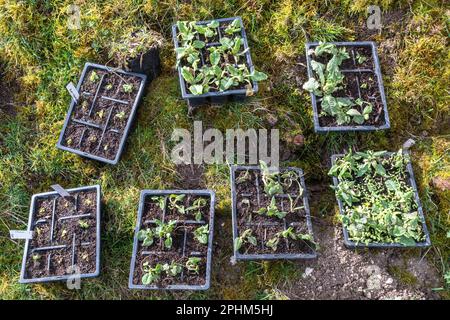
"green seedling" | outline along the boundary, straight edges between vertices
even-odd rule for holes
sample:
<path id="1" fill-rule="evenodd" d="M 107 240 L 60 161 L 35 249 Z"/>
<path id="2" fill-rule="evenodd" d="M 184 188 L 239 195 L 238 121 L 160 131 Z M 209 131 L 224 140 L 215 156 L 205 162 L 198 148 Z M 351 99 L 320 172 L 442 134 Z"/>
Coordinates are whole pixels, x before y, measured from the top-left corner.
<path id="1" fill-rule="evenodd" d="M 277 194 L 281 194 L 283 193 L 283 189 L 282 185 L 278 182 L 278 177 L 279 173 L 271 171 L 267 165 L 264 161 L 260 160 L 260 167 L 262 176 L 262 180 L 264 185 L 264 190 L 267 195 L 272 196 Z"/>
<path id="2" fill-rule="evenodd" d="M 164 210 L 166 206 L 166 198 L 163 196 L 154 196 L 150 198 L 152 199 L 151 200 L 157 203 L 161 210 Z"/>
<path id="3" fill-rule="evenodd" d="M 105 87 L 106 90 L 109 91 L 113 89 L 113 85 L 110 83 L 108 83 Z"/>
<path id="4" fill-rule="evenodd" d="M 148 285 L 152 283 L 156 282 L 160 279 L 162 271 L 163 271 L 163 266 L 159 263 L 157 264 L 153 267 L 150 266 L 148 262 L 144 262 L 143 267 L 144 275 L 143 275 L 141 280 L 143 285 Z"/>
<path id="5" fill-rule="evenodd" d="M 124 111 L 121 111 L 115 115 L 115 117 L 121 120 L 122 120 L 124 119 L 126 115 Z"/>
<path id="6" fill-rule="evenodd" d="M 87 229 L 89 228 L 89 224 L 88 222 L 83 220 L 79 220 L 78 222 L 79 226 L 83 229 Z"/>
<path id="7" fill-rule="evenodd" d="M 367 60 L 367 56 L 366 58 L 363 54 L 362 56 L 358 51 L 356 55 L 356 61 L 359 63 L 357 64 L 362 64 Z"/>
<path id="8" fill-rule="evenodd" d="M 199 243 L 204 244 L 208 244 L 209 230 L 209 226 L 208 224 L 203 226 L 196 228 L 194 232 L 194 237 Z"/>
<path id="9" fill-rule="evenodd" d="M 201 221 L 202 217 L 202 208 L 204 208 L 207 204 L 207 202 L 205 198 L 196 198 L 198 199 L 194 200 L 193 205 L 189 207 L 184 210 L 186 212 L 192 211 L 196 221 Z"/>
<path id="10" fill-rule="evenodd" d="M 199 272 L 200 267 L 199 264 L 201 262 L 201 258 L 197 257 L 191 257 L 187 259 L 186 266 L 187 270 L 195 273 L 198 274 Z"/>
<path id="11" fill-rule="evenodd" d="M 169 196 L 169 207 L 172 209 L 176 209 L 180 214 L 185 215 L 187 212 L 185 207 L 182 203 L 185 197 L 185 194 L 181 194 L 177 195 L 176 194 L 172 194 L 170 195 Z"/>
<path id="12" fill-rule="evenodd" d="M 172 263 L 168 264 L 167 263 L 162 266 L 162 269 L 168 276 L 175 277 L 182 273 L 182 266 L 179 264 L 175 262 L 170 262 Z"/>
<path id="13" fill-rule="evenodd" d="M 257 241 L 256 237 L 251 233 L 253 233 L 251 229 L 246 229 L 242 234 L 235 239 L 234 245 L 235 251 L 238 251 L 242 246 L 244 244 L 248 243 L 255 246 L 257 245 Z"/>
<path id="14" fill-rule="evenodd" d="M 127 93 L 131 93 L 133 90 L 133 85 L 131 84 L 123 84 L 122 87 L 123 92 Z"/>
<path id="15" fill-rule="evenodd" d="M 94 71 L 92 71 L 90 75 L 89 80 L 92 82 L 97 82 L 99 79 L 100 78 L 98 74 Z"/>
<path id="16" fill-rule="evenodd" d="M 171 233 L 172 233 L 175 228 L 177 221 L 175 220 L 171 220 L 167 223 L 165 223 L 157 219 L 156 218 L 155 222 L 157 226 L 154 230 L 156 237 L 164 240 L 164 246 L 169 249 L 172 247 L 172 242 L 173 242 Z"/>
<path id="17" fill-rule="evenodd" d="M 295 240 L 293 241 L 302 240 L 308 241 L 314 244 L 312 236 L 309 234 L 298 233 L 294 232 L 293 226 L 288 228 L 275 234 L 275 236 L 266 242 L 266 246 L 270 248 L 274 251 L 276 251 L 281 238 Z"/>
<path id="18" fill-rule="evenodd" d="M 276 204 L 276 200 L 275 197 L 272 197 L 271 201 L 267 207 L 263 207 L 256 211 L 254 212 L 260 215 L 265 215 L 269 217 L 276 217 L 280 219 L 283 219 L 287 214 L 287 212 L 281 211 L 280 212 Z"/>
<path id="19" fill-rule="evenodd" d="M 139 230 L 138 235 L 137 233 L 138 240 L 142 242 L 142 246 L 151 246 L 154 242 L 155 234 L 153 230 L 149 228 L 145 229 Z"/>

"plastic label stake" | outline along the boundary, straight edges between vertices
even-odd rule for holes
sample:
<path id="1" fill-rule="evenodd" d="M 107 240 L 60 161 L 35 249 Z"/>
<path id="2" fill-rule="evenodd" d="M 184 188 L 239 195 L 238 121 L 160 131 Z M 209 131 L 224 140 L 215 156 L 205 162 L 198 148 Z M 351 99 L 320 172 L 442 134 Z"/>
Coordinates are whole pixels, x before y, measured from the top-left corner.
<path id="1" fill-rule="evenodd" d="M 77 102 L 80 96 L 80 95 L 74 84 L 71 81 L 66 87 L 70 94 L 72 98 L 75 102 Z"/>
<path id="2" fill-rule="evenodd" d="M 22 230 L 10 230 L 10 238 L 13 239 L 20 239 L 29 240 L 33 238 L 33 233 L 32 231 Z"/>

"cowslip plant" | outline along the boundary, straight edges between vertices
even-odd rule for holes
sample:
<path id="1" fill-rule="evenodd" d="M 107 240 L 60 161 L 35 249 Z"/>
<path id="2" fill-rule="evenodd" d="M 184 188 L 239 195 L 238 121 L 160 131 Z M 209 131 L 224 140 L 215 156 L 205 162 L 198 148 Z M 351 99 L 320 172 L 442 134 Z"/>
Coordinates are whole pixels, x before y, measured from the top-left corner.
<path id="1" fill-rule="evenodd" d="M 196 228 L 194 232 L 194 237 L 198 242 L 202 244 L 207 244 L 208 242 L 209 230 L 209 226 L 208 224 L 203 226 Z"/>
<path id="2" fill-rule="evenodd" d="M 164 210 L 166 206 L 166 198 L 163 196 L 154 196 L 150 198 L 152 199 L 151 200 L 157 203 L 161 210 Z"/>
<path id="3" fill-rule="evenodd" d="M 213 91 L 218 91 L 222 92 L 234 88 L 246 87 L 247 89 L 252 87 L 252 81 L 258 82 L 267 79 L 267 75 L 256 70 L 251 72 L 246 64 L 241 62 L 241 57 L 247 52 L 242 49 L 244 42 L 240 35 L 241 27 L 240 20 L 236 19 L 225 28 L 225 36 L 220 38 L 220 45 L 207 46 L 207 43 L 218 38 L 217 28 L 220 26 L 220 22 L 214 20 L 207 24 L 199 24 L 194 21 L 187 22 L 183 21 L 177 22 L 177 38 L 179 45 L 176 51 L 177 67 L 180 66 L 180 72 L 187 85 L 189 92 L 195 95 L 199 95 Z M 201 63 L 203 57 L 204 63 Z"/>
<path id="4" fill-rule="evenodd" d="M 167 223 L 165 223 L 157 219 L 156 218 L 155 222 L 157 226 L 155 227 L 154 232 L 156 237 L 164 240 L 164 246 L 169 249 L 172 247 L 172 242 L 173 242 L 171 233 L 172 233 L 176 225 L 176 220 L 171 220 Z"/>
<path id="5" fill-rule="evenodd" d="M 400 243 L 404 245 L 412 245 L 423 240 L 424 236 L 418 211 L 413 189 L 409 184 L 409 178 L 406 167 L 410 158 L 401 151 L 388 155 L 385 151 L 376 152 L 370 151 L 354 153 L 350 150 L 347 154 L 337 160 L 330 170 L 329 175 L 339 178 L 338 186 L 334 188 L 337 198 L 343 202 L 343 211 L 340 219 L 348 231 L 350 240 L 365 243 Z"/>
<path id="6" fill-rule="evenodd" d="M 299 240 L 303 240 L 308 241 L 314 244 L 312 236 L 309 234 L 305 234 L 298 232 L 297 234 L 294 230 L 292 226 L 288 228 L 275 234 L 273 238 L 270 239 L 264 244 L 268 247 L 275 251 L 277 250 L 280 239 L 285 238 L 283 239 Z"/>
<path id="7" fill-rule="evenodd" d="M 138 235 L 137 233 L 138 240 L 142 242 L 142 246 L 151 246 L 154 242 L 155 233 L 154 233 L 153 229 L 148 228 L 146 229 L 139 230 Z"/>
<path id="8" fill-rule="evenodd" d="M 262 179 L 264 186 L 264 191 L 267 195 L 272 196 L 278 194 L 282 194 L 283 192 L 283 188 L 279 181 L 278 182 L 278 177 L 279 173 L 275 171 L 270 170 L 268 166 L 264 161 L 260 160 L 259 162 L 261 171 Z"/>
<path id="9" fill-rule="evenodd" d="M 269 217 L 276 217 L 280 219 L 283 219 L 287 214 L 287 212 L 281 211 L 278 208 L 276 204 L 276 200 L 273 196 L 268 206 L 267 207 L 263 207 L 256 211 L 254 212 L 260 215 L 265 215 Z"/>
<path id="10" fill-rule="evenodd" d="M 177 194 L 172 194 L 170 195 L 169 196 L 169 207 L 172 209 L 176 209 L 180 214 L 184 215 L 187 213 L 186 208 L 182 203 L 185 197 L 185 195 L 183 194 L 175 195 Z"/>
<path id="11" fill-rule="evenodd" d="M 189 257 L 185 264 L 188 271 L 189 271 L 193 272 L 197 274 L 199 273 L 201 258 L 197 257 Z"/>
<path id="12" fill-rule="evenodd" d="M 192 205 L 184 210 L 187 212 L 193 212 L 193 214 L 195 218 L 196 221 L 201 221 L 202 217 L 202 208 L 204 208 L 207 204 L 207 202 L 205 198 L 199 198 L 195 199 Z"/>
<path id="13" fill-rule="evenodd" d="M 257 245 L 257 240 L 255 236 L 253 236 L 253 233 L 251 229 L 246 229 L 240 236 L 235 239 L 234 246 L 236 251 L 237 251 L 241 248 L 243 244 L 248 243 L 255 246 Z"/>
<path id="14" fill-rule="evenodd" d="M 169 263 L 171 264 L 166 263 L 163 265 L 162 266 L 162 271 L 166 272 L 167 276 L 175 277 L 180 274 L 181 274 L 183 266 L 178 263 L 174 262 Z"/>
<path id="15" fill-rule="evenodd" d="M 369 119 L 373 109 L 372 104 L 359 98 L 357 100 L 347 97 L 336 97 L 337 91 L 344 89 L 344 76 L 340 69 L 342 62 L 350 57 L 344 46 L 339 49 L 336 45 L 327 43 L 320 43 L 314 50 L 310 50 L 309 54 L 319 57 L 325 54 L 329 54 L 332 56 L 326 65 L 315 60 L 311 60 L 311 67 L 316 77 L 312 77 L 303 85 L 303 89 L 308 91 L 321 98 L 321 105 L 322 111 L 320 116 L 326 115 L 334 117 L 338 125 L 348 124 L 352 122 L 360 125 Z"/>
<path id="16" fill-rule="evenodd" d="M 154 267 L 150 266 L 148 262 L 144 262 L 143 264 L 143 268 L 144 274 L 141 280 L 142 284 L 147 285 L 156 282 L 160 279 L 162 271 L 163 271 L 163 266 L 159 263 L 154 266 Z"/>

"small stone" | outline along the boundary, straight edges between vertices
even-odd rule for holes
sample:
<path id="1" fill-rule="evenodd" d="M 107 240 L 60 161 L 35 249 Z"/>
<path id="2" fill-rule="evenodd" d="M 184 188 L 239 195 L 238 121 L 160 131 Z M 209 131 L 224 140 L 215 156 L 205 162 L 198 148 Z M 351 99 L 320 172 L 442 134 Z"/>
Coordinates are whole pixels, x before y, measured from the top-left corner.
<path id="1" fill-rule="evenodd" d="M 386 281 L 386 284 L 389 285 L 393 283 L 393 279 L 392 278 L 388 278 Z"/>
<path id="2" fill-rule="evenodd" d="M 293 143 L 298 146 L 303 146 L 304 144 L 304 136 L 299 134 L 300 135 L 296 135 L 293 140 Z"/>
<path id="3" fill-rule="evenodd" d="M 311 268 L 308 267 L 304 270 L 306 271 L 302 274 L 302 278 L 304 278 L 304 279 L 310 276 L 314 270 L 315 269 Z"/>

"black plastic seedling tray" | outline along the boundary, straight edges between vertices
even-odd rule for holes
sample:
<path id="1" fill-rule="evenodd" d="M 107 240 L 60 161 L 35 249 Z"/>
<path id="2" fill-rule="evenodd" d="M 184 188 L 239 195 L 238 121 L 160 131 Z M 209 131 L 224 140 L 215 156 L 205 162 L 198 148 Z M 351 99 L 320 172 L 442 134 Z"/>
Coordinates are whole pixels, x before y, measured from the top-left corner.
<path id="1" fill-rule="evenodd" d="M 252 254 L 244 254 L 239 252 L 234 247 L 234 260 L 290 260 L 313 259 L 318 257 L 315 249 L 311 248 L 310 252 L 306 253 L 294 253 Z M 235 179 L 236 179 L 236 172 L 243 170 L 256 171 L 260 172 L 261 171 L 259 166 L 243 166 L 233 165 L 230 169 L 231 173 L 230 177 L 231 181 L 232 209 L 233 242 L 233 247 L 236 239 L 240 233 L 238 229 L 237 195 Z M 289 170 L 295 171 L 300 178 L 300 183 L 303 189 L 303 194 L 302 198 L 305 214 L 305 218 L 307 229 L 309 234 L 313 235 L 309 204 L 308 201 L 308 196 L 302 169 L 292 167 L 288 167 L 280 170 L 281 172 Z M 256 179 L 256 184 L 258 207 L 260 207 L 260 195 L 264 192 Z M 289 226 L 284 218 L 280 223 L 285 231 Z M 293 222 L 289 224 L 292 226 L 300 225 L 300 222 Z M 275 196 L 278 197 L 287 197 L 287 193 Z M 264 226 L 272 226 L 271 222 L 267 222 Z M 252 222 L 248 222 L 247 225 L 250 226 Z"/>
<path id="2" fill-rule="evenodd" d="M 149 83 L 155 79 L 161 72 L 160 51 L 158 47 L 154 47 L 145 52 L 144 54 L 132 59 L 129 59 L 128 64 L 128 68 L 132 72 L 141 74 L 145 74 Z"/>
<path id="3" fill-rule="evenodd" d="M 50 272 L 53 262 L 52 256 L 62 250 L 66 249 L 70 249 L 71 255 L 71 267 L 73 268 L 80 259 L 79 249 L 87 246 L 92 245 L 92 241 L 84 242 L 77 243 L 76 234 L 65 243 L 54 243 L 54 233 L 59 223 L 63 223 L 63 220 L 74 219 L 80 219 L 94 217 L 96 222 L 95 245 L 95 271 L 90 273 L 80 273 L 79 278 L 86 278 L 97 277 L 100 272 L 100 256 L 101 204 L 101 190 L 100 185 L 81 187 L 67 190 L 70 194 L 74 194 L 75 211 L 73 215 L 56 217 L 56 208 L 58 201 L 62 198 L 56 191 L 37 194 L 32 196 L 27 232 L 33 232 L 35 227 L 40 224 L 48 224 L 50 227 L 50 238 L 47 242 L 37 246 L 32 246 L 32 240 L 26 240 L 23 257 L 19 283 L 37 283 L 66 280 L 75 278 L 73 273 L 63 275 L 36 277 L 27 277 L 27 261 L 31 260 L 30 253 L 38 252 L 42 254 L 47 253 L 46 266 L 47 272 Z M 84 191 L 96 191 L 96 211 L 92 212 L 80 213 L 77 211 L 79 194 Z M 46 199 L 51 199 L 53 204 L 52 213 L 50 218 L 42 218 L 36 219 L 38 201 Z"/>
<path id="4" fill-rule="evenodd" d="M 57 143 L 57 148 L 71 152 L 92 159 L 111 164 L 117 164 L 124 148 L 126 139 L 130 131 L 138 106 L 143 94 L 147 78 L 146 75 L 128 72 L 92 63 L 86 63 L 77 86 L 77 89 L 81 96 L 85 95 L 86 99 L 92 99 L 89 105 L 89 120 L 74 119 L 74 113 L 75 107 L 81 107 L 72 99 L 59 139 Z M 125 127 L 121 130 L 113 127 L 113 112 L 119 110 L 121 106 L 129 108 L 129 102 L 116 99 L 107 95 L 102 95 L 99 91 L 104 90 L 102 86 L 104 83 L 106 76 L 102 76 L 94 93 L 80 92 L 81 87 L 85 80 L 89 72 L 93 70 L 107 71 L 107 74 L 117 74 L 122 80 L 114 90 L 123 84 L 123 76 L 134 77 L 140 79 L 140 84 L 129 112 Z M 101 131 L 101 137 L 95 144 L 94 148 L 97 152 L 102 146 L 102 142 L 107 135 L 120 135 L 119 143 L 116 149 L 117 150 L 113 158 L 109 158 L 93 154 L 93 153 L 81 150 L 82 143 L 86 143 L 87 136 L 94 131 Z M 93 111 L 97 104 L 103 102 L 109 104 L 105 123 L 98 124 L 90 117 L 93 117 Z M 72 146 L 68 146 L 64 136 L 71 125 L 83 128 L 81 138 L 75 142 L 76 147 Z"/>
<path id="5" fill-rule="evenodd" d="M 372 131 L 390 129 L 390 124 L 385 94 L 380 65 L 376 45 L 373 41 L 361 41 L 359 42 L 329 42 L 338 46 L 350 47 L 350 57 L 355 63 L 355 53 L 354 49 L 359 48 L 367 48 L 371 50 L 373 65 L 369 68 L 357 68 L 342 69 L 341 72 L 345 75 L 354 75 L 357 83 L 358 93 L 359 98 L 362 98 L 361 91 L 359 87 L 360 77 L 363 74 L 373 74 L 377 80 L 380 97 L 372 97 L 369 101 L 380 98 L 383 106 L 384 123 L 378 126 L 376 125 L 355 125 L 333 126 L 320 126 L 318 100 L 321 98 L 316 96 L 315 94 L 311 93 L 313 112 L 314 128 L 316 132 L 326 132 L 335 131 L 339 132 L 346 131 Z M 308 74 L 309 78 L 314 77 L 313 71 L 311 65 L 311 58 L 308 51 L 320 44 L 318 42 L 306 43 L 306 54 Z"/>
<path id="6" fill-rule="evenodd" d="M 422 248 L 431 246 L 431 242 L 429 232 L 427 228 L 422 206 L 419 196 L 411 162 L 409 162 L 406 167 L 409 177 L 409 181 L 410 185 L 413 189 L 416 202 L 418 207 L 418 211 L 422 224 L 422 228 L 425 235 L 425 241 L 417 243 L 413 246 L 409 246 L 398 243 L 367 243 L 369 244 L 355 242 L 349 239 L 349 235 L 347 230 L 344 225 L 343 227 L 344 243 L 347 248 L 351 249 L 374 248 L 386 249 L 387 248 Z M 331 158 L 332 165 L 334 165 L 338 159 L 345 155 L 342 154 L 334 154 Z M 338 197 L 337 200 L 340 214 L 343 215 L 344 210 L 342 201 Z M 333 177 L 333 183 L 334 187 L 337 187 L 339 183 L 339 179 L 337 177 Z M 393 153 L 387 153 L 387 155 L 391 155 Z"/>
<path id="7" fill-rule="evenodd" d="M 211 279 L 212 247 L 213 243 L 214 223 L 215 192 L 208 190 L 142 190 L 141 192 L 137 220 L 134 237 L 132 256 L 130 268 L 129 283 L 129 289 L 135 289 L 158 290 L 191 290 L 195 291 L 200 290 L 209 290 Z M 200 226 L 209 223 L 209 231 L 208 244 L 206 256 L 205 284 L 201 285 L 173 284 L 162 287 L 163 286 L 137 284 L 133 283 L 137 260 L 139 245 L 138 237 L 137 235 L 143 224 L 142 220 L 143 216 L 146 198 L 154 196 L 168 196 L 172 194 L 180 194 L 202 196 L 209 197 L 210 202 L 209 217 L 209 221 L 186 220 L 182 222 L 180 221 L 177 223 L 182 223 L 186 226 L 192 225 L 196 225 Z M 182 252 L 183 257 L 187 257 L 186 246 L 187 248 L 187 233 L 185 228 Z M 156 250 L 147 250 L 142 252 L 142 254 L 150 255 L 162 253 L 162 251 Z M 161 218 L 162 222 L 166 218 L 167 206 L 166 204 Z M 192 256 L 200 256 L 202 255 L 192 253 Z M 184 270 L 181 274 L 182 279 L 184 276 Z"/>
<path id="8" fill-rule="evenodd" d="M 194 107 L 207 104 L 221 104 L 231 100 L 232 101 L 243 101 L 246 97 L 247 89 L 238 89 L 205 93 L 200 95 L 195 95 L 188 92 L 186 84 L 181 73 L 181 65 L 178 68 L 178 73 L 182 96 L 183 99 L 187 100 L 190 107 Z M 229 18 L 214 19 L 220 23 L 232 21 L 238 19 L 241 24 L 241 36 L 243 40 L 246 60 L 246 62 L 250 72 L 254 72 L 254 66 L 252 62 L 250 51 L 245 30 L 241 17 L 233 17 Z M 179 48 L 179 43 L 177 33 L 177 27 L 175 23 L 172 27 L 172 32 L 175 49 Z M 207 43 L 206 48 L 214 46 L 221 46 L 220 42 L 215 42 L 211 43 Z M 253 91 L 255 94 L 258 90 L 258 83 L 254 81 L 252 83 Z M 198 21 L 197 24 L 202 25 L 210 23 L 212 20 L 206 21 Z M 219 24 L 218 31 L 219 39 L 222 38 Z M 202 55 L 201 60 L 202 64 L 204 64 L 205 59 Z"/>

